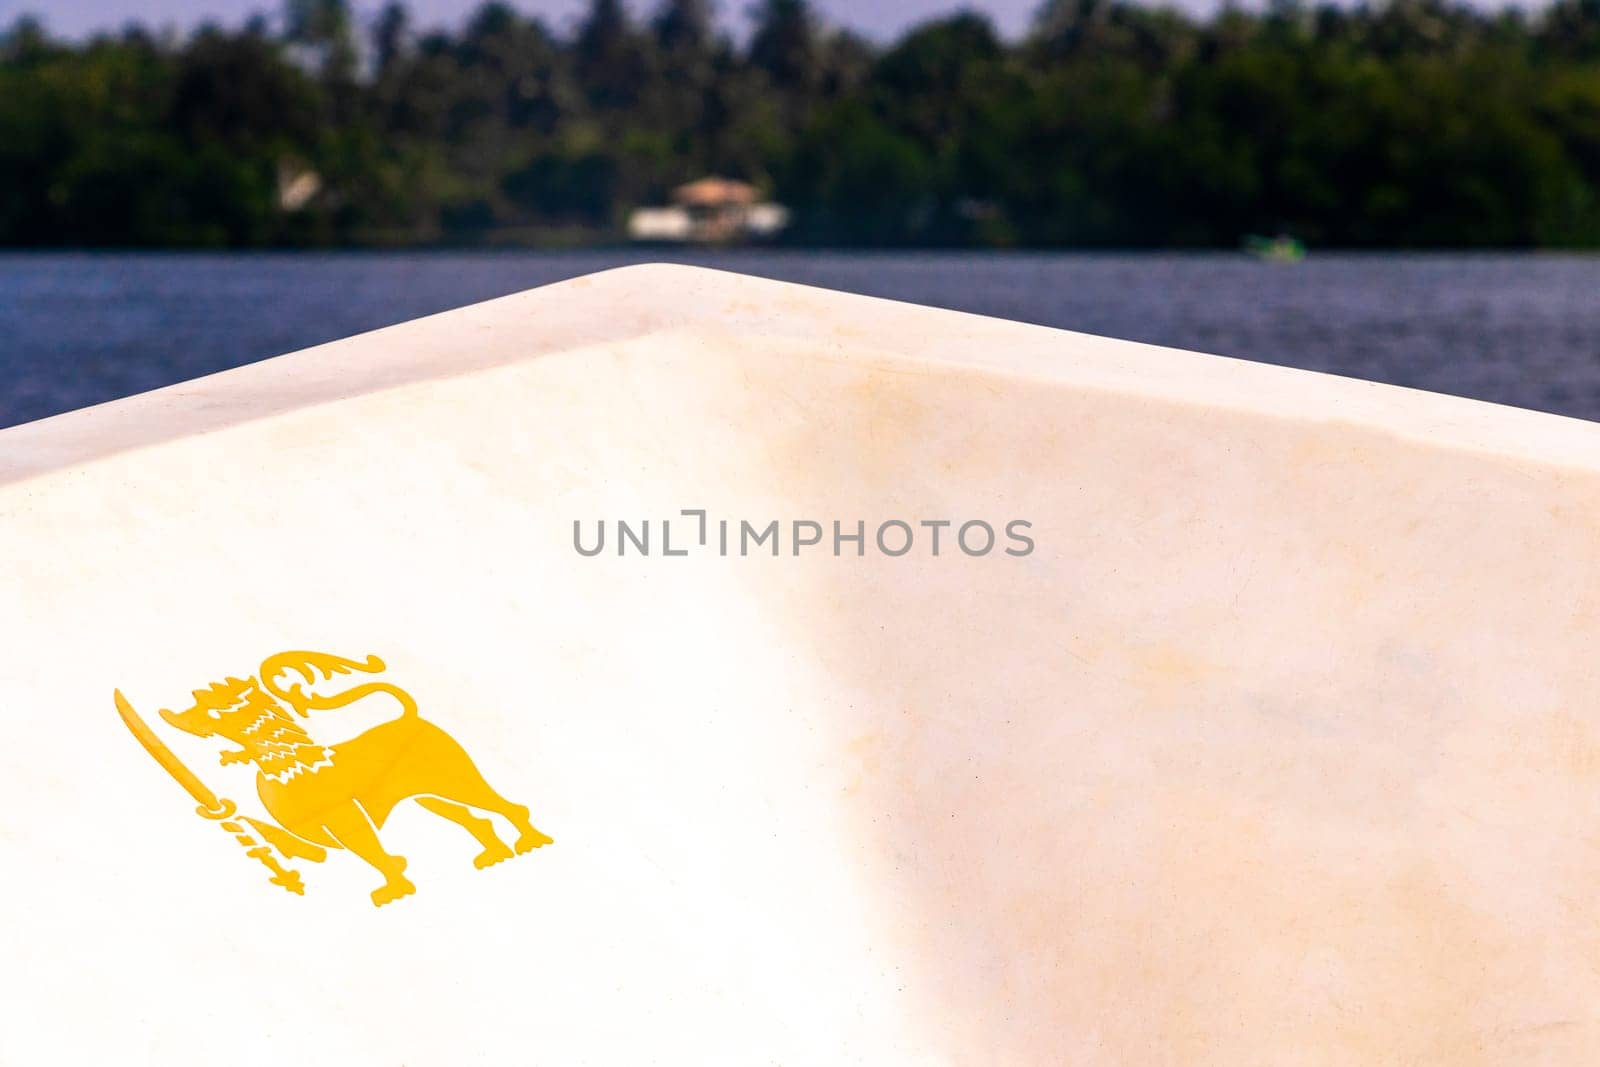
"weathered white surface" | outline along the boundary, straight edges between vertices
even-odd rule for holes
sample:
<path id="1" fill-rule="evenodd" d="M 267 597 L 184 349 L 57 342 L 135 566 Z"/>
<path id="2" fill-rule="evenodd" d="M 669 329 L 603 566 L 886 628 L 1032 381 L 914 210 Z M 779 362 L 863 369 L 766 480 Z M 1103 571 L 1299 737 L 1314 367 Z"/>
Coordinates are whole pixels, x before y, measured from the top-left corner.
<path id="1" fill-rule="evenodd" d="M 1492 406 L 684 268 L 648 267 L 583 278 L 0 434 L 0 958 L 0 1063 L 217 1064 L 710 1063 L 1593 1064 L 1600 1038 L 1600 427 Z M 114 686 L 146 713 L 295 646 L 386 659 L 393 674 L 557 844 L 481 872 L 460 829 L 420 812 L 397 812 L 383 839 L 409 858 L 418 893 L 379 911 L 366 898 L 374 873 L 346 854 L 307 867 L 304 899 L 274 889 L 128 736 L 111 707 Z M 1029 519 L 1038 548 L 1031 556 L 579 557 L 572 520 L 666 518 L 696 506 L 731 519 Z M 216 766 L 216 745 L 165 735 L 209 784 L 253 812 L 249 771 Z"/>

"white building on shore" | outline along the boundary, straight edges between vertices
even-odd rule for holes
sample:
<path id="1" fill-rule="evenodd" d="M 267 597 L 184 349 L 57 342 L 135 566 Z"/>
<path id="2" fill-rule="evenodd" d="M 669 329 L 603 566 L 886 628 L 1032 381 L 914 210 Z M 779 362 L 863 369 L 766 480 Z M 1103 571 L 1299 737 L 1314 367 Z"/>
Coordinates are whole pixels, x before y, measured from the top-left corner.
<path id="1" fill-rule="evenodd" d="M 789 219 L 788 209 L 779 204 L 761 200 L 759 190 L 750 183 L 712 176 L 679 186 L 672 191 L 672 205 L 643 207 L 633 211 L 628 220 L 628 235 L 634 241 L 658 243 L 732 243 L 773 238 L 787 226 Z"/>

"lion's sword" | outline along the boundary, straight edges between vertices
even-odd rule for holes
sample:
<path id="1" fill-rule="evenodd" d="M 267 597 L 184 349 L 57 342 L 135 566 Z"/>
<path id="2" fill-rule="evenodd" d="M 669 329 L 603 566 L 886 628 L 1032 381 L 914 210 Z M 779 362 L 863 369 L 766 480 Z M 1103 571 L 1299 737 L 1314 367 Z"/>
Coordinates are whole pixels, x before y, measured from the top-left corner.
<path id="1" fill-rule="evenodd" d="M 197 777 L 155 733 L 137 713 L 119 690 L 114 690 L 114 700 L 119 716 L 139 743 L 198 803 L 197 814 L 210 821 L 218 821 L 246 850 L 246 854 L 266 866 L 273 873 L 269 881 L 294 893 L 303 895 L 304 888 L 297 870 L 281 866 L 265 844 L 259 844 L 247 834 L 241 824 L 230 819 L 238 810 L 233 801 L 219 797 Z"/>
<path id="2" fill-rule="evenodd" d="M 139 743 L 200 805 L 198 813 L 208 819 L 222 819 L 233 815 L 237 807 L 230 801 L 221 801 L 171 750 L 140 717 L 120 691 L 114 690 L 114 700 L 120 717 Z"/>

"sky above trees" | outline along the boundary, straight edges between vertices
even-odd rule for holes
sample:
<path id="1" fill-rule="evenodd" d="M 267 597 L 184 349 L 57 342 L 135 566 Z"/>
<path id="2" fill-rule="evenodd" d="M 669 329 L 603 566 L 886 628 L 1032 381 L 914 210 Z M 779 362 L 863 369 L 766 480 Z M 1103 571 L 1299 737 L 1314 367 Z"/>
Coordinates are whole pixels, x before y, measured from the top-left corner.
<path id="1" fill-rule="evenodd" d="M 187 29 L 205 18 L 233 24 L 273 4 L 259 0 L 0 0 L 0 27 L 23 14 L 39 15 L 54 34 L 77 36 L 118 28 L 131 20 L 155 26 L 171 25 Z M 1038 7 L 1038 0 L 814 0 L 813 7 L 828 21 L 883 42 L 895 37 L 913 25 L 964 10 L 985 13 L 1003 37 L 1014 38 L 1026 32 Z M 467 18 L 483 0 L 413 0 L 408 5 L 419 24 L 453 28 Z M 518 0 L 513 5 L 522 12 L 542 18 L 558 31 L 581 19 L 586 0 Z M 736 33 L 748 32 L 747 10 L 754 0 L 724 0 L 716 5 L 720 20 Z M 1164 4 L 1201 15 L 1213 13 L 1222 0 L 1159 0 Z M 1473 7 L 1490 8 L 1509 6 L 1526 9 L 1544 6 L 1537 0 L 1467 0 Z M 360 16 L 374 17 L 382 0 L 359 0 L 353 5 Z M 636 0 L 628 6 L 637 13 L 649 5 L 647 0 Z M 1264 0 L 1243 0 L 1240 7 L 1263 7 Z"/>
<path id="2" fill-rule="evenodd" d="M 206 17 L 233 24 L 255 12 L 276 5 L 260 0 L 0 0 L 0 26 L 25 13 L 38 14 L 55 34 L 74 35 L 115 28 L 132 19 L 155 25 L 173 24 L 185 28 Z M 907 0 L 817 0 L 815 8 L 830 21 L 876 38 L 890 39 L 912 24 L 963 8 L 984 11 L 1005 36 L 1023 33 L 1036 6 L 1036 0 Z M 414 0 L 408 5 L 419 22 L 454 26 L 481 4 L 481 0 Z M 580 17 L 585 7 L 584 0 L 519 0 L 513 5 L 523 12 L 545 18 L 557 30 Z M 743 29 L 749 0 L 724 0 L 718 6 L 719 15 L 732 29 Z M 1214 6 L 1214 0 L 1176 0 L 1178 6 L 1204 12 Z M 375 0 L 355 5 L 359 12 L 370 14 L 381 5 Z"/>

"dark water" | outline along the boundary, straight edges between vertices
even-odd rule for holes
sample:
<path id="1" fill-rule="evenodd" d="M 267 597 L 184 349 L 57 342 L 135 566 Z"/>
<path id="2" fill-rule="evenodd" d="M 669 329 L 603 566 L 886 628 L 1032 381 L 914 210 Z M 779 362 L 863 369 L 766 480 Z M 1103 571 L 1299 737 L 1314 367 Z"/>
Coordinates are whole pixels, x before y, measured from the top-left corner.
<path id="1" fill-rule="evenodd" d="M 1600 420 L 1600 257 L 1512 255 L 1315 255 L 1298 266 L 1269 265 L 1231 254 L 893 254 L 732 252 L 688 257 L 687 262 L 1114 336 L 1309 368 Z M 0 256 L 0 427 L 156 387 L 410 318 L 651 256 L 617 252 L 584 253 L 179 255 L 68 254 Z"/>

